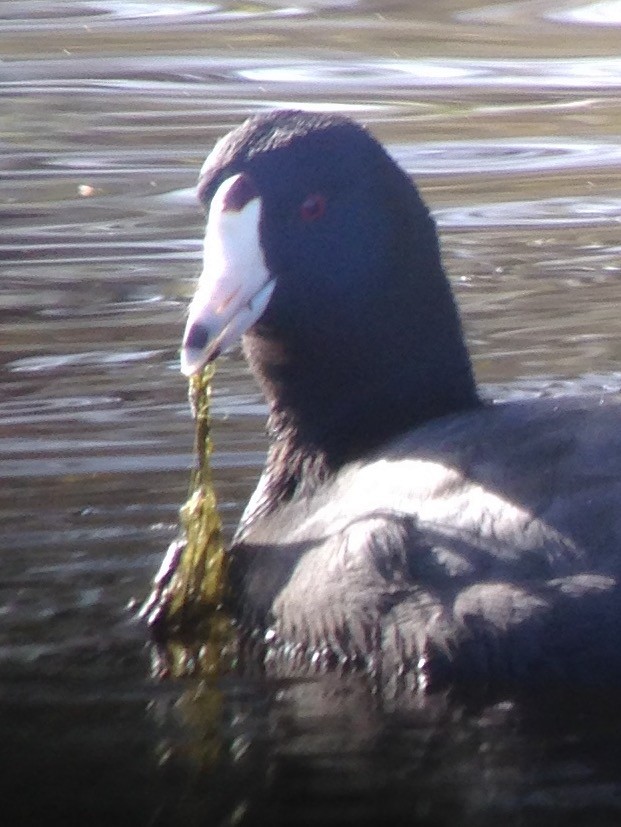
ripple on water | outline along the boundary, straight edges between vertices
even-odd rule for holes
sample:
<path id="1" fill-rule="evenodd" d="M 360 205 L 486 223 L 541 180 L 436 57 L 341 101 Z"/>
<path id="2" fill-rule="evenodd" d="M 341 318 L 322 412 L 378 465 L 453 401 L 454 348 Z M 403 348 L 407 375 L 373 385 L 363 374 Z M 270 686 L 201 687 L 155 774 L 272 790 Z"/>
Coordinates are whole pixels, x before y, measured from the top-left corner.
<path id="1" fill-rule="evenodd" d="M 88 365 L 94 367 L 109 364 L 122 364 L 130 362 L 139 362 L 160 357 L 164 351 L 156 350 L 149 350 L 145 351 L 129 351 L 125 352 L 101 351 L 94 351 L 57 355 L 26 357 L 15 360 L 7 364 L 7 368 L 12 371 L 24 373 L 45 371 L 78 365 L 84 366 Z"/>
<path id="2" fill-rule="evenodd" d="M 558 2 L 554 3 L 526 1 L 527 2 L 516 2 L 485 5 L 458 13 L 456 19 L 466 22 L 491 23 L 520 26 L 525 23 L 532 24 L 533 20 L 565 24 L 580 24 L 590 26 L 621 26 L 621 0 L 597 0 L 591 3 L 578 4 Z"/>
<path id="3" fill-rule="evenodd" d="M 578 199 L 574 198 L 554 198 L 531 200 L 519 200 L 503 203 L 495 202 L 437 210 L 436 214 L 441 225 L 457 229 L 476 228 L 495 228 L 509 227 L 538 228 L 543 231 L 556 227 L 567 229 L 574 227 L 599 227 L 609 225 L 621 226 L 621 198 L 599 198 L 595 197 Z"/>
<path id="4" fill-rule="evenodd" d="M 368 98 L 382 92 L 386 95 L 407 92 L 430 94 L 439 89 L 502 89 L 503 93 L 528 90 L 533 93 L 552 89 L 612 91 L 621 88 L 621 58 L 614 56 L 536 59 L 488 58 L 466 58 L 370 59 L 347 55 L 336 61 L 331 57 L 324 59 L 295 59 L 276 55 L 268 57 L 258 54 L 251 59 L 203 54 L 193 55 L 120 56 L 116 59 L 92 57 L 86 58 L 10 61 L 3 74 L 3 87 L 7 94 L 14 90 L 51 94 L 88 89 L 95 84 L 97 92 L 103 95 L 108 89 L 120 102 L 122 93 L 136 92 L 140 95 L 178 96 L 178 103 L 188 109 L 191 103 L 184 96 L 191 93 L 203 97 L 216 90 L 228 94 L 234 92 L 250 102 L 247 86 L 231 88 L 230 83 L 262 84 L 262 95 L 289 89 L 313 93 L 311 106 L 334 105 L 330 98 L 317 100 L 326 91 L 347 93 L 355 89 L 357 96 Z"/>
<path id="5" fill-rule="evenodd" d="M 349 60 L 336 63 L 332 61 L 287 61 L 277 62 L 257 61 L 250 67 L 236 69 L 240 76 L 254 82 L 306 85 L 311 82 L 319 87 L 363 88 L 374 87 L 418 89 L 422 86 L 425 90 L 440 87 L 462 88 L 501 87 L 507 91 L 524 89 L 575 88 L 618 89 L 621 85 L 621 57 L 608 57 L 561 59 L 452 59 L 382 60 L 375 61 Z"/>
<path id="6" fill-rule="evenodd" d="M 551 12 L 547 15 L 549 19 L 564 22 L 577 23 L 600 26 L 621 26 L 621 4 L 620 0 L 604 0 L 601 2 L 597 2 L 572 8 L 557 10 Z"/>
<path id="7" fill-rule="evenodd" d="M 613 167 L 621 164 L 621 142 L 611 140 L 603 142 L 565 139 L 523 140 L 505 138 L 500 140 L 452 141 L 450 154 L 446 149 L 446 144 L 441 142 L 426 142 L 413 145 L 392 148 L 392 155 L 412 173 L 464 175 L 531 173 L 576 169 L 588 170 L 608 166 Z"/>
<path id="8" fill-rule="evenodd" d="M 6 28 L 11 31 L 32 30 L 34 19 L 38 30 L 66 27 L 69 20 L 73 25 L 88 25 L 99 29 L 122 24 L 124 28 L 148 24 L 155 27 L 181 23 L 190 26 L 201 24 L 276 17 L 287 18 L 304 14 L 305 10 L 301 4 L 289 6 L 277 4 L 275 8 L 269 8 L 269 4 L 253 4 L 254 8 L 245 3 L 206 3 L 193 0 L 177 0 L 173 2 L 145 2 L 141 0 L 83 0 L 73 3 L 61 3 L 36 0 L 23 0 L 19 4 L 21 14 L 12 15 Z M 324 7 L 345 5 L 337 0 L 332 3 L 320 3 Z M 313 8 L 319 4 L 312 3 Z"/>

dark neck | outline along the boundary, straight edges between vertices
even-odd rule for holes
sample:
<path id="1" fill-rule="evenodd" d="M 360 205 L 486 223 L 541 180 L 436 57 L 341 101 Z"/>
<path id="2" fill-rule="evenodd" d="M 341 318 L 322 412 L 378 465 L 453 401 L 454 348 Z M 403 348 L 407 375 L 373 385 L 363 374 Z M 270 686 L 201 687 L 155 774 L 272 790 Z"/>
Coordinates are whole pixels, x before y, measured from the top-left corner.
<path id="1" fill-rule="evenodd" d="M 261 321 L 245 337 L 245 353 L 270 405 L 272 444 L 262 481 L 266 510 L 306 489 L 347 463 L 372 452 L 383 443 L 433 419 L 480 405 L 454 299 L 441 263 L 435 225 L 415 187 L 398 167 L 391 162 L 384 165 L 372 230 L 365 236 L 348 237 L 349 250 L 364 249 L 366 255 L 332 256 L 337 270 L 326 277 L 302 281 L 306 288 L 301 299 L 293 273 L 284 279 L 279 300 L 278 287 Z"/>
<path id="2" fill-rule="evenodd" d="M 273 494 L 280 500 L 291 498 L 301 479 L 311 486 L 346 463 L 364 456 L 392 438 L 440 416 L 466 410 L 480 404 L 454 303 L 444 275 L 440 273 L 424 303 L 391 298 L 356 307 L 354 327 L 348 309 L 342 320 L 328 310 L 320 325 L 321 335 L 309 345 L 308 336 L 293 329 L 279 331 L 257 328 L 245 338 L 246 355 L 270 405 L 270 425 L 272 444 L 265 475 L 272 478 Z"/>

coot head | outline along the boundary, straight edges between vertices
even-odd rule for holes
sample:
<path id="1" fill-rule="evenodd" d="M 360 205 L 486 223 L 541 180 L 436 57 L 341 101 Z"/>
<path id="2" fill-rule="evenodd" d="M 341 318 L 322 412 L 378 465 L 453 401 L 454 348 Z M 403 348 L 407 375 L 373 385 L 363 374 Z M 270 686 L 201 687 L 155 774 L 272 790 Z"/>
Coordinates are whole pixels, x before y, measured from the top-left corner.
<path id="1" fill-rule="evenodd" d="M 190 310 L 182 350 L 182 370 L 189 376 L 243 335 L 246 354 L 270 404 L 272 429 L 332 468 L 365 452 L 397 432 L 440 415 L 478 404 L 470 364 L 448 282 L 442 269 L 434 222 L 411 180 L 363 127 L 341 116 L 289 111 L 280 111 L 250 119 L 220 141 L 206 160 L 200 176 L 199 195 L 208 211 L 203 270 Z"/>

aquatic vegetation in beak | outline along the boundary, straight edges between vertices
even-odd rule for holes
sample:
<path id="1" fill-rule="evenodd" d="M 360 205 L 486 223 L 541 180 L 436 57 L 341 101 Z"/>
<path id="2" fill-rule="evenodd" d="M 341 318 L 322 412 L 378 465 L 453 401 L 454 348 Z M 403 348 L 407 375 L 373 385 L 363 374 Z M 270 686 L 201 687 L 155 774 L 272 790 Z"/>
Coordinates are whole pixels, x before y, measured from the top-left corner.
<path id="1" fill-rule="evenodd" d="M 153 591 L 141 611 L 141 617 L 146 618 L 157 640 L 165 643 L 173 662 L 169 667 L 176 674 L 194 670 L 187 663 L 189 657 L 201 673 L 217 668 L 219 659 L 224 650 L 232 646 L 234 637 L 230 618 L 223 607 L 227 584 L 227 559 L 222 537 L 222 530 L 210 467 L 212 448 L 209 411 L 211 382 L 215 369 L 211 363 L 203 371 L 190 376 L 190 393 L 196 424 L 195 448 L 197 460 L 191 477 L 188 498 L 179 511 L 181 536 L 171 544 L 154 582 Z M 199 662 L 185 650 L 188 631 Z M 184 639 L 181 653 L 174 645 L 174 639 Z"/>

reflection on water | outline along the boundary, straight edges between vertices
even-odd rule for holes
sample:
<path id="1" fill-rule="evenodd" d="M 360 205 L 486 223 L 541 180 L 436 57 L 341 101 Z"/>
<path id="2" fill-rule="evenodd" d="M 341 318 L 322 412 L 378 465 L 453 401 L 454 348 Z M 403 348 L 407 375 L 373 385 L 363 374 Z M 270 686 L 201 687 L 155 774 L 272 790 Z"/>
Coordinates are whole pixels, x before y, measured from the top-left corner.
<path id="1" fill-rule="evenodd" d="M 572 709 L 504 704 L 472 710 L 438 697 L 418 708 L 411 696 L 389 697 L 353 675 L 302 681 L 229 672 L 219 680 L 153 681 L 145 630 L 131 618 L 175 529 L 191 466 L 192 427 L 176 359 L 184 312 L 198 269 L 203 222 L 191 189 L 205 154 L 216 138 L 248 114 L 280 105 L 346 111 L 367 122 L 418 181 L 439 222 L 445 259 L 459 299 L 479 378 L 493 397 L 621 388 L 618 312 L 621 194 L 619 125 L 621 116 L 620 3 L 538 0 L 487 5 L 459 0 L 425 3 L 341 0 L 239 3 L 14 0 L 3 7 L 0 25 L 0 254 L 3 275 L 0 291 L 0 521 L 3 542 L 0 563 L 0 780 L 5 818 L 19 824 L 47 823 L 51 810 L 73 823 L 133 824 L 308 823 L 534 824 L 615 824 L 619 821 L 618 712 L 598 700 L 596 717 L 583 699 Z M 217 449 L 214 465 L 225 530 L 230 535 L 262 464 L 264 406 L 237 353 L 219 365 L 213 403 Z"/>

